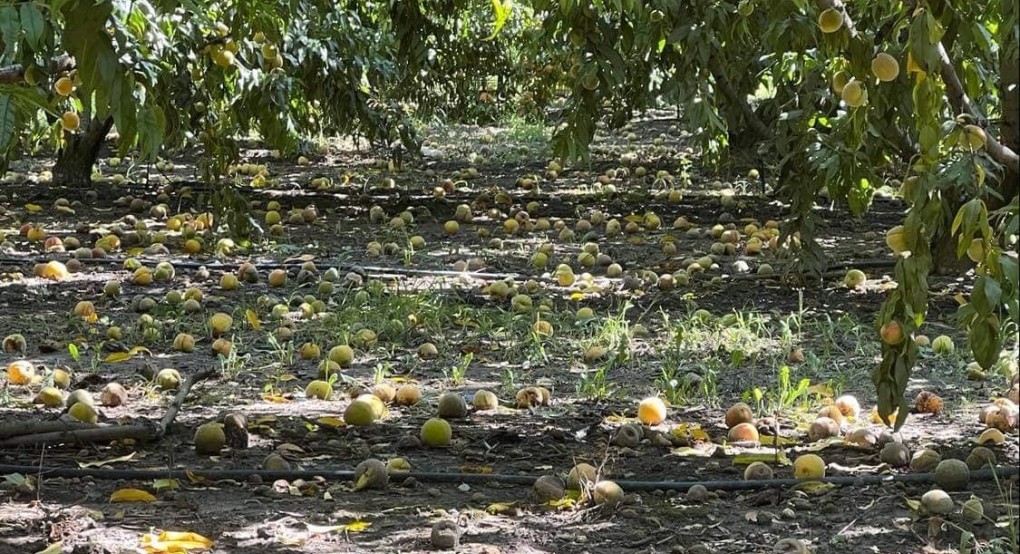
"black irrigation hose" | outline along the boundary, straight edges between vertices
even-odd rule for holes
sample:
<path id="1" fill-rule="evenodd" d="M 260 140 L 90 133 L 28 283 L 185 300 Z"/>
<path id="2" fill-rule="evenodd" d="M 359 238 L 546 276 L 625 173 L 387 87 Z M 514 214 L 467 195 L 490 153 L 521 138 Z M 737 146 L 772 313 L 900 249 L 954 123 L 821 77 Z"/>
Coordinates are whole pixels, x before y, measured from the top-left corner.
<path id="1" fill-rule="evenodd" d="M 497 280 L 511 278 L 520 281 L 532 279 L 543 281 L 554 281 L 550 278 L 518 273 L 492 273 L 472 271 L 463 271 L 376 266 L 352 263 L 317 261 L 313 261 L 318 269 L 334 269 L 348 271 L 363 272 L 370 275 L 392 275 L 448 277 L 466 277 L 487 280 Z M 133 258 L 145 266 L 153 266 L 162 261 L 171 261 L 176 268 L 185 269 L 204 269 L 229 272 L 235 271 L 242 262 L 226 263 L 217 261 L 171 260 L 159 260 L 148 258 L 139 257 Z M 53 260 L 63 260 L 68 258 L 58 256 L 24 257 L 0 256 L 0 265 L 20 265 L 44 263 Z M 846 267 L 863 268 L 883 268 L 895 265 L 895 260 L 887 259 L 873 259 L 835 264 L 830 267 L 838 269 Z M 92 264 L 107 265 L 122 265 L 129 258 L 115 257 L 91 258 L 82 261 Z M 277 268 L 289 269 L 302 267 L 305 262 L 297 261 L 268 261 L 265 265 Z M 748 275 L 729 275 L 730 280 L 739 280 L 746 279 L 759 280 L 782 277 L 778 274 L 764 276 L 750 274 Z M 621 279 L 604 277 L 599 278 L 616 281 Z M 841 277 L 837 272 L 831 272 L 832 277 Z"/>
<path id="2" fill-rule="evenodd" d="M 424 275 L 429 276 L 466 276 L 470 278 L 491 281 L 498 281 L 510 278 L 520 281 L 543 278 L 522 273 L 490 273 L 478 271 L 457 271 L 445 269 L 417 269 L 406 267 L 390 267 L 349 263 L 317 261 L 313 260 L 317 269 L 335 269 L 349 271 L 361 271 L 372 274 Z M 235 271 L 241 263 L 227 263 L 216 261 L 207 262 L 188 260 L 158 260 L 150 258 L 135 258 L 144 265 L 153 266 L 161 261 L 169 261 L 175 268 L 192 269 L 204 268 L 219 271 Z M 44 263 L 53 259 L 61 260 L 65 258 L 43 257 L 29 257 L 21 258 L 10 256 L 0 256 L 0 265 L 18 265 Z M 270 267 L 289 268 L 301 267 L 306 262 L 300 261 L 291 261 L 275 262 L 258 263 L 260 270 Z M 122 265 L 127 258 L 78 258 L 84 263 L 93 263 L 107 265 Z"/>
<path id="3" fill-rule="evenodd" d="M 18 473 L 29 475 L 72 478 L 87 477 L 115 480 L 150 480 L 167 478 L 186 479 L 198 477 L 214 480 L 232 480 L 243 481 L 256 474 L 264 480 L 284 479 L 289 480 L 302 479 L 309 480 L 320 477 L 330 480 L 349 481 L 354 480 L 354 472 L 346 470 L 292 470 L 284 471 L 247 469 L 215 470 L 129 470 L 94 468 L 56 467 L 0 464 L 0 474 Z M 764 480 L 655 481 L 642 481 L 624 480 L 616 481 L 623 489 L 633 491 L 668 490 L 685 491 L 695 485 L 701 485 L 710 490 L 750 490 L 774 487 L 791 487 L 806 481 L 795 479 L 770 479 Z M 402 478 L 413 478 L 422 482 L 445 483 L 486 483 L 493 482 L 529 486 L 536 482 L 537 476 L 469 473 L 435 472 L 409 472 L 396 475 Z M 818 480 L 825 483 L 857 487 L 895 482 L 920 483 L 930 483 L 935 481 L 935 473 L 912 473 L 907 474 L 847 476 L 828 477 Z M 987 481 L 1018 475 L 1020 467 L 1012 466 L 1001 466 L 996 468 L 971 471 L 970 481 Z"/>

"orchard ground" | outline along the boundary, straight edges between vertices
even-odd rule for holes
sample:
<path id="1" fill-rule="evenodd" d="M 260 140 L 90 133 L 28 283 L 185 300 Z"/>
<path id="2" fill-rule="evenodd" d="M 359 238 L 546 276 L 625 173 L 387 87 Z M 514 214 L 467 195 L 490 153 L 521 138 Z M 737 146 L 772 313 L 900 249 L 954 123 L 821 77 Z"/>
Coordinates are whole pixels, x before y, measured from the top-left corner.
<path id="1" fill-rule="evenodd" d="M 185 376 L 213 366 L 218 374 L 195 385 L 166 436 L 153 442 L 3 446 L 0 464 L 71 467 L 103 461 L 112 469 L 256 469 L 275 451 L 295 469 L 350 470 L 367 458 L 405 458 L 415 471 L 565 476 L 577 461 L 600 467 L 603 478 L 638 481 L 740 481 L 749 460 L 791 460 L 810 450 L 826 459 L 829 476 L 911 473 L 880 461 L 879 449 L 849 445 L 838 436 L 811 443 L 806 431 L 820 409 L 844 393 L 858 397 L 863 413 L 842 428 L 872 427 L 873 386 L 869 377 L 880 353 L 874 317 L 890 286 L 894 259 L 885 244 L 885 231 L 902 220 L 905 207 L 892 190 L 878 197 L 866 217 L 858 220 L 839 207 L 820 208 L 826 221 L 820 233 L 832 270 L 802 287 L 780 247 L 761 234 L 762 253 L 747 254 L 748 237 L 783 219 L 785 207 L 741 166 L 720 177 L 704 171 L 670 119 L 640 121 L 595 143 L 591 170 L 549 168 L 545 130 L 533 127 L 429 129 L 425 159 L 391 173 L 374 162 L 384 154 L 334 143 L 305 165 L 252 148 L 245 162 L 267 166 L 264 177 L 237 176 L 241 194 L 258 205 L 251 215 L 264 229 L 267 201 L 281 203 L 282 235 L 257 235 L 248 248 L 219 241 L 225 234 L 199 230 L 203 251 L 187 256 L 180 231 L 167 231 L 168 219 L 150 210 L 164 191 L 169 215 L 207 212 L 210 190 L 195 182 L 189 156 L 169 170 L 103 163 L 91 196 L 38 181 L 47 160 L 25 160 L 5 179 L 0 329 L 26 337 L 26 351 L 4 353 L 4 365 L 26 358 L 42 378 L 23 386 L 4 379 L 0 408 L 5 426 L 59 418 L 61 410 L 32 404 L 57 367 L 69 369 L 72 389 L 85 388 L 96 397 L 109 381 L 126 386 L 129 400 L 119 407 L 98 407 L 102 425 L 161 418 L 175 395 L 152 384 L 153 373 L 175 367 Z M 1017 540 L 1016 478 L 975 482 L 952 496 L 958 506 L 975 495 L 999 512 L 992 522 L 919 514 L 914 503 L 934 484 L 887 483 L 880 486 L 812 487 L 715 492 L 704 499 L 664 490 L 632 492 L 615 508 L 568 501 L 540 503 L 527 486 L 496 483 L 441 483 L 391 476 L 387 490 L 354 490 L 351 482 L 310 480 L 302 482 L 179 480 L 174 490 L 149 482 L 25 475 L 9 475 L 0 490 L 0 552 L 37 552 L 60 540 L 66 552 L 132 552 L 152 530 L 193 531 L 213 540 L 215 552 L 411 552 L 436 550 L 429 536 L 435 521 L 452 520 L 461 534 L 459 552 L 771 552 L 781 539 L 797 539 L 816 552 L 965 552 L 1009 552 Z M 953 328 L 954 294 L 968 290 L 972 276 L 932 276 L 927 336 L 950 335 L 957 349 L 945 355 L 924 347 L 908 395 L 930 390 L 945 402 L 938 414 L 911 414 L 901 436 L 910 452 L 932 447 L 944 458 L 966 459 L 985 426 L 978 422 L 979 409 L 1007 393 L 1016 363 L 1015 341 L 995 371 L 969 374 L 966 344 Z M 123 247 L 59 282 L 33 277 L 34 264 L 68 257 L 18 233 L 25 223 L 88 246 L 119 222 Z M 424 448 L 416 438 L 443 391 L 472 396 L 479 388 L 496 392 L 502 406 L 452 420 L 453 442 L 446 448 Z M 346 426 L 341 418 L 352 397 L 381 383 L 397 386 L 418 383 L 424 396 L 416 406 L 394 406 L 371 427 Z M 783 447 L 728 443 L 724 412 L 735 402 L 747 401 L 757 418 L 777 418 Z M 195 454 L 194 429 L 234 411 L 246 415 L 250 446 L 211 456 Z M 341 373 L 329 400 L 309 400 L 304 393 L 332 346 L 352 344 L 355 361 Z M 644 429 L 640 443 L 621 446 L 615 431 L 636 419 L 638 401 L 657 394 L 670 405 L 665 423 Z M 138 286 L 122 260 L 132 257 L 175 264 L 172 280 Z M 233 315 L 230 355 L 213 355 L 206 320 L 217 311 Z M 126 237 L 134 226 L 129 215 L 148 233 L 165 232 L 169 255 L 136 254 Z M 516 393 L 533 384 L 552 391 L 549 406 L 516 407 Z M 255 264 L 261 278 L 224 291 L 219 283 L 247 260 Z M 201 290 L 201 311 L 191 313 L 166 299 L 167 291 Z M 1016 429 L 993 451 L 1001 467 L 1019 462 Z M 126 486 L 150 491 L 155 502 L 110 503 L 111 493 Z M 474 214 L 453 236 L 443 229 L 462 203 Z M 732 254 L 711 231 L 715 225 L 738 231 Z M 72 313 L 79 301 L 93 301 L 98 318 L 90 323 Z M 190 354 L 172 348 L 178 333 L 191 333 L 198 343 Z M 842 282 L 852 267 L 868 274 L 865 285 L 851 289 Z M 139 296 L 153 298 L 152 322 L 139 321 Z M 533 256 L 545 242 L 553 246 L 545 268 L 535 267 Z M 585 243 L 597 243 L 593 268 L 581 267 Z M 288 269 L 284 287 L 267 285 L 270 270 Z M 606 220 L 633 227 L 608 238 Z M 790 464 L 772 463 L 776 477 L 793 477 Z M 287 221 L 311 204 L 310 223 Z M 122 283 L 120 296 L 103 295 L 110 280 Z M 319 357 L 302 358 L 304 343 L 318 345 Z M 607 278 L 609 262 L 622 265 L 623 277 Z M 560 264 L 571 265 L 575 282 L 566 277 L 553 271 Z M 551 323 L 551 336 L 535 332 L 538 320 Z M 424 343 L 435 344 L 436 356 L 418 355 Z M 524 229 L 545 217 L 551 230 Z M 69 200 L 73 213 L 55 208 L 59 197 Z M 673 227 L 680 216 L 696 231 Z M 690 265 L 711 255 L 702 272 Z M 114 175 L 127 171 L 126 183 L 114 184 Z M 107 338 L 115 325 L 123 336 Z"/>

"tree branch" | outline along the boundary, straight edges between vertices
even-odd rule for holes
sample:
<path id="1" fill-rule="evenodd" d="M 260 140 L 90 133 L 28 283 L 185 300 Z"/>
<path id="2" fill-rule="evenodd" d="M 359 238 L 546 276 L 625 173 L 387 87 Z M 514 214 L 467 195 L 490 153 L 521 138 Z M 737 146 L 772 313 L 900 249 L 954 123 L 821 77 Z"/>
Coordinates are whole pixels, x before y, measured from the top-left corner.
<path id="1" fill-rule="evenodd" d="M 739 107 L 742 115 L 753 131 L 758 135 L 763 138 L 770 136 L 770 132 L 768 128 L 754 112 L 746 99 L 742 99 L 726 77 L 716 56 L 711 56 L 709 60 L 710 70 L 719 89 L 730 103 L 735 106 Z"/>
<path id="2" fill-rule="evenodd" d="M 983 128 L 987 125 L 987 121 L 974 107 L 966 92 L 944 45 L 941 40 L 936 46 L 940 62 L 940 75 L 946 87 L 949 102 L 956 114 L 967 114 L 973 116 Z M 986 150 L 989 156 L 1015 174 L 1020 170 L 1020 156 L 1014 151 L 1001 143 L 990 133 L 986 132 Z M 858 39 L 858 34 L 852 20 L 846 11 L 844 3 L 840 0 L 817 0 L 816 5 L 822 10 L 832 8 L 840 10 L 843 14 L 844 24 L 852 39 Z"/>
<path id="3" fill-rule="evenodd" d="M 129 425 L 89 425 L 76 422 L 48 421 L 31 422 L 23 425 L 8 425 L 0 426 L 0 447 L 7 448 L 18 446 L 42 444 L 95 443 L 104 443 L 116 440 L 133 439 L 144 441 L 161 439 L 178 414 L 184 401 L 195 384 L 216 374 L 218 369 L 207 368 L 196 373 L 189 375 L 181 385 L 175 397 L 164 416 L 159 422 L 143 419 Z"/>
<path id="4" fill-rule="evenodd" d="M 0 84 L 10 84 L 19 83 L 24 81 L 24 69 L 22 65 L 18 64 L 12 65 L 0 68 Z M 64 54 L 51 60 L 49 70 L 52 73 L 56 73 L 68 71 L 76 67 L 75 61 L 70 55 Z"/>
<path id="5" fill-rule="evenodd" d="M 939 42 L 937 46 L 940 63 L 940 74 L 947 90 L 947 95 L 951 105 L 957 114 L 968 114 L 974 117 L 983 129 L 987 124 L 986 119 L 976 110 L 966 93 L 953 64 L 944 46 Z M 985 148 L 990 157 L 998 162 L 1015 174 L 1020 170 L 1020 156 L 1011 149 L 1001 143 L 990 133 L 986 132 L 986 144 Z"/>

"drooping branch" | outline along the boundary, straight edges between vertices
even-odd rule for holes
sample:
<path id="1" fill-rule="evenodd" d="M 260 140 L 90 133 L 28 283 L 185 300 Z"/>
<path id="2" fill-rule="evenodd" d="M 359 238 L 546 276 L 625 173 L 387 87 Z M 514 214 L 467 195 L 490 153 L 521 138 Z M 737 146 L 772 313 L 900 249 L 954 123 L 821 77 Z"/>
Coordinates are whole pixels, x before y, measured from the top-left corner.
<path id="1" fill-rule="evenodd" d="M 145 419 L 126 425 L 85 425 L 74 422 L 59 422 L 43 421 L 33 422 L 23 425 L 10 425 L 0 426 L 0 447 L 9 448 L 20 446 L 43 444 L 71 444 L 104 443 L 116 440 L 131 439 L 146 441 L 161 439 L 178 414 L 185 400 L 195 384 L 216 374 L 218 369 L 211 367 L 188 376 L 182 384 L 162 419 L 158 422 Z"/>
<path id="2" fill-rule="evenodd" d="M 0 84 L 11 84 L 23 82 L 25 78 L 25 68 L 19 64 L 12 65 L 0 68 Z M 74 58 L 67 54 L 63 54 L 51 60 L 49 70 L 52 73 L 65 72 L 75 68 L 76 64 Z"/>
<path id="3" fill-rule="evenodd" d="M 978 112 L 967 95 L 960 79 L 944 45 L 940 40 L 936 45 L 940 63 L 940 75 L 945 85 L 949 102 L 955 113 L 970 115 L 978 121 L 981 127 L 985 127 L 988 123 Z M 1020 170 L 1020 155 L 999 141 L 990 133 L 986 132 L 986 150 L 989 156 L 1015 174 Z M 822 10 L 832 8 L 840 10 L 843 15 L 844 24 L 853 40 L 859 38 L 852 19 L 846 11 L 844 3 L 840 0 L 818 0 L 816 4 Z M 1008 185 L 1016 188 L 1016 182 Z"/>
<path id="4" fill-rule="evenodd" d="M 988 124 L 974 107 L 966 93 L 962 83 L 946 50 L 940 41 L 937 46 L 940 63 L 940 74 L 946 86 L 948 98 L 952 107 L 957 114 L 968 114 L 978 120 L 978 124 L 984 127 Z M 1000 163 L 1015 174 L 1020 170 L 1020 155 L 1001 143 L 990 133 L 986 133 L 986 150 L 990 157 Z"/>

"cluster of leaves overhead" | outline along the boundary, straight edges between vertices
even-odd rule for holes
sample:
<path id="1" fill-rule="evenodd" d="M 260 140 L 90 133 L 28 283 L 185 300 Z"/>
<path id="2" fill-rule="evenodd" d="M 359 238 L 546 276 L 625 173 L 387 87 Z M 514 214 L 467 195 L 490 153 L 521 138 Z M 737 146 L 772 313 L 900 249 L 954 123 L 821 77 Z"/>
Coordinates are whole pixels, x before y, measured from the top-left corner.
<path id="1" fill-rule="evenodd" d="M 60 125 L 53 122 L 69 102 L 95 120 L 112 114 L 124 151 L 139 145 L 150 158 L 161 148 L 174 149 L 200 142 L 204 153 L 201 163 L 209 180 L 218 177 L 238 155 L 237 138 L 256 132 L 268 147 L 289 153 L 308 148 L 307 137 L 355 134 L 381 144 L 403 143 L 409 150 L 418 147 L 409 114 L 436 115 L 448 121 L 491 121 L 512 107 L 511 98 L 524 98 L 526 108 L 537 114 L 553 99 L 557 74 L 549 69 L 549 49 L 535 39 L 538 27 L 530 9 L 499 1 L 494 25 L 489 3 L 460 1 L 410 2 L 331 2 L 305 0 L 283 3 L 264 1 L 208 3 L 191 0 L 66 0 L 45 5 L 29 2 L 0 10 L 5 43 L 4 61 L 32 68 L 42 78 L 5 86 L 0 101 L 3 159 L 16 151 L 9 146 L 45 127 L 56 142 L 61 139 Z M 80 66 L 74 73 L 80 88 L 71 100 L 61 100 L 51 87 L 67 68 L 46 69 L 64 51 Z M 43 127 L 35 118 L 45 112 L 51 116 Z"/>
<path id="2" fill-rule="evenodd" d="M 434 0 L 422 2 L 392 2 L 385 17 L 398 45 L 396 59 L 401 76 L 398 87 L 400 96 L 412 104 L 419 115 L 439 117 L 448 122 L 490 123 L 512 112 L 538 118 L 544 117 L 543 111 L 556 97 L 560 76 L 550 61 L 563 53 L 541 42 L 540 19 L 527 3 L 508 0 L 484 2 Z"/>
<path id="3" fill-rule="evenodd" d="M 381 28 L 375 14 L 361 2 L 333 3 L 304 1 L 289 3 L 283 11 L 273 2 L 250 2 L 224 5 L 224 11 L 197 12 L 184 5 L 164 25 L 168 33 L 173 33 L 176 56 L 170 63 L 175 67 L 165 72 L 164 100 L 181 104 L 183 98 L 199 108 L 193 112 L 180 112 L 172 127 L 183 132 L 170 136 L 182 147 L 193 132 L 201 142 L 207 155 L 202 159 L 209 179 L 221 174 L 225 166 L 237 159 L 237 137 L 257 133 L 267 147 L 290 153 L 307 148 L 304 139 L 320 135 L 357 134 L 388 144 L 399 139 L 413 146 L 413 136 L 402 106 L 389 95 L 397 79 L 391 37 Z M 216 57 L 222 47 L 234 52 L 228 65 Z"/>
<path id="4" fill-rule="evenodd" d="M 0 35 L 4 46 L 0 59 L 0 65 L 18 68 L 23 81 L 0 84 L 0 167 L 5 170 L 7 161 L 23 147 L 49 134 L 59 141 L 61 137 L 59 115 L 67 110 L 77 112 L 85 126 L 100 125 L 108 118 L 117 126 L 122 152 L 140 146 L 144 155 L 155 155 L 163 130 L 163 114 L 148 91 L 157 78 L 158 68 L 152 61 L 160 58 L 164 44 L 152 38 L 153 9 L 147 2 L 98 2 L 83 0 L 56 0 L 48 3 L 24 2 L 0 7 Z M 76 91 L 66 98 L 54 93 L 51 85 L 71 68 Z"/>

